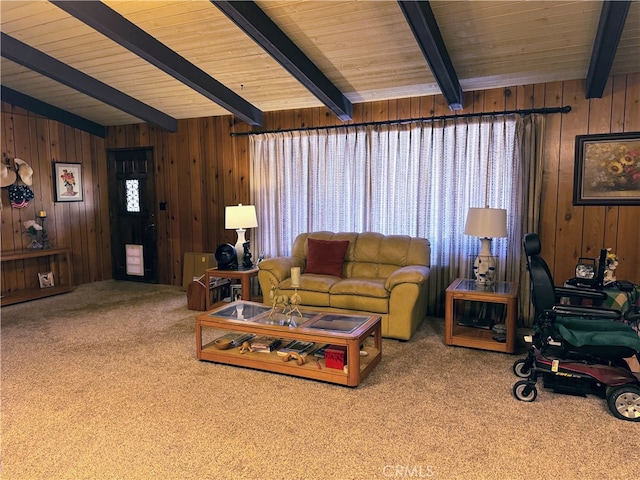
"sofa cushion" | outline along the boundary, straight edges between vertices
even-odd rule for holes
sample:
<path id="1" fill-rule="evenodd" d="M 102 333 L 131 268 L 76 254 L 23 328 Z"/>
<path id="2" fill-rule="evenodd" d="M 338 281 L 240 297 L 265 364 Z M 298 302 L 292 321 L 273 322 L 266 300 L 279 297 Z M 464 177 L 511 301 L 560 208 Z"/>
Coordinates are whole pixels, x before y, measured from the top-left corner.
<path id="1" fill-rule="evenodd" d="M 338 277 L 342 277 L 342 271 L 345 254 L 349 245 L 349 241 L 332 241 L 320 240 L 308 238 L 308 249 L 306 263 L 305 274 L 331 275 Z"/>
<path id="2" fill-rule="evenodd" d="M 331 294 L 329 297 L 330 307 L 334 308 L 382 314 L 389 314 L 389 298 L 377 298 L 358 295 L 351 295 Z"/>
<path id="3" fill-rule="evenodd" d="M 301 295 L 302 301 L 301 309 L 304 306 L 316 307 L 314 306 L 322 307 L 326 307 L 330 305 L 330 299 L 331 295 L 327 292 L 306 291 L 302 291 L 298 290 L 299 295 Z"/>
<path id="4" fill-rule="evenodd" d="M 297 288 L 302 292 L 308 291 L 317 292 L 329 293 L 332 286 L 337 282 L 341 281 L 340 278 L 333 276 L 310 274 L 304 273 L 301 277 L 300 286 Z M 290 278 L 282 282 L 282 287 L 280 288 L 292 289 Z"/>
<path id="5" fill-rule="evenodd" d="M 330 289 L 330 293 L 333 295 L 357 295 L 366 297 L 385 298 L 389 296 L 389 291 L 385 289 L 385 279 L 363 278 L 346 278 L 335 283 Z"/>

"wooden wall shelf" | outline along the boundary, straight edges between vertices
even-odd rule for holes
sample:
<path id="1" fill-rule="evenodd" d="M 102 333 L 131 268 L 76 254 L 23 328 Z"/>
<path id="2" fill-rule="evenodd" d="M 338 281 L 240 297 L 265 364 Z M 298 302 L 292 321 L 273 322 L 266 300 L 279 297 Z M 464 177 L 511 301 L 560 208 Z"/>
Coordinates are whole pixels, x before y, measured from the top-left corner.
<path id="1" fill-rule="evenodd" d="M 69 292 L 73 290 L 73 286 L 70 254 L 68 248 L 50 248 L 46 249 L 39 249 L 4 252 L 0 253 L 0 260 L 2 264 L 2 296 L 0 300 L 0 305 L 4 306 L 50 296 Z M 53 271 L 55 287 L 40 288 L 37 274 L 47 271 Z M 13 278 L 28 278 L 30 283 L 21 285 L 14 282 Z M 19 271 L 20 275 L 16 275 Z"/>

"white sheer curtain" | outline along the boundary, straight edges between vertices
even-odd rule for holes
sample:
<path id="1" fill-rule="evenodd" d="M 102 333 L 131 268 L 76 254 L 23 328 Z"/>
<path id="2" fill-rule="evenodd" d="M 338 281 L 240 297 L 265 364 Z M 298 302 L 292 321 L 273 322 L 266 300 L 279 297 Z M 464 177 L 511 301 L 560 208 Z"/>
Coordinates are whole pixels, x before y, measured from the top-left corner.
<path id="1" fill-rule="evenodd" d="M 430 314 L 441 314 L 445 288 L 458 276 L 470 276 L 470 266 L 480 247 L 478 238 L 463 235 L 468 207 L 507 208 L 509 239 L 494 239 L 493 252 L 498 258 L 498 279 L 518 280 L 515 268 L 509 268 L 510 264 L 520 265 L 523 169 L 519 168 L 516 153 L 516 133 L 520 116 L 497 116 L 397 125 L 339 128 L 252 135 L 250 139 L 252 200 L 256 206 L 260 228 L 255 229 L 254 251 L 263 251 L 269 256 L 288 255 L 295 237 L 300 233 L 310 231 L 373 231 L 385 234 L 401 234 L 429 238 L 432 248 L 429 290 Z"/>

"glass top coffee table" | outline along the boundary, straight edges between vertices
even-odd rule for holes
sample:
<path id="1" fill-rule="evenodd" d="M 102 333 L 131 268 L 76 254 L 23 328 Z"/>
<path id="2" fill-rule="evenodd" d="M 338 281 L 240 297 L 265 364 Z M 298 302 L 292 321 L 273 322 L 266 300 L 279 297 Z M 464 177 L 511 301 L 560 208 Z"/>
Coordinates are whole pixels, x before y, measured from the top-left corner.
<path id="1" fill-rule="evenodd" d="M 281 308 L 271 315 L 271 307 L 263 304 L 240 300 L 196 316 L 196 353 L 199 360 L 221 363 L 286 374 L 350 386 L 358 386 L 380 361 L 382 352 L 381 323 L 380 317 L 375 315 L 325 312 L 303 309 L 288 316 L 283 314 Z M 273 351 L 247 351 L 253 342 L 266 337 L 281 340 Z M 281 350 L 294 340 L 314 344 L 310 349 L 298 355 L 287 355 Z M 328 348 L 327 359 L 315 352 L 324 346 Z M 233 337 L 234 343 L 223 345 L 221 339 Z M 236 344 L 234 340 L 247 341 L 249 345 Z M 234 332 L 247 334 L 241 339 Z M 340 364 L 341 351 L 344 356 Z"/>

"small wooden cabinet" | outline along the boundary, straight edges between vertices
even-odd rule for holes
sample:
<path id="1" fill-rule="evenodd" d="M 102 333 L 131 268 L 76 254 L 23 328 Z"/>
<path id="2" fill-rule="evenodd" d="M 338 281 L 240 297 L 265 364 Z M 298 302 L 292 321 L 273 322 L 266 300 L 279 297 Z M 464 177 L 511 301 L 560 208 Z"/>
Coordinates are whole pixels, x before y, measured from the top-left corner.
<path id="1" fill-rule="evenodd" d="M 7 252 L 0 253 L 0 260 L 2 264 L 2 295 L 0 299 L 0 305 L 4 306 L 73 291 L 73 285 L 70 254 L 68 248 L 48 248 Z M 45 273 L 50 271 L 54 273 L 54 287 L 40 288 L 38 273 Z"/>
<path id="2" fill-rule="evenodd" d="M 496 282 L 492 285 L 485 287 L 477 285 L 474 280 L 458 278 L 446 289 L 445 324 L 445 344 L 450 345 L 462 346 L 509 353 L 514 353 L 516 348 L 516 340 L 517 300 L 518 284 L 509 282 Z M 506 325 L 505 342 L 496 341 L 494 332 L 489 328 L 484 328 L 473 325 L 473 317 L 485 316 L 490 309 L 494 319 L 498 317 Z"/>

